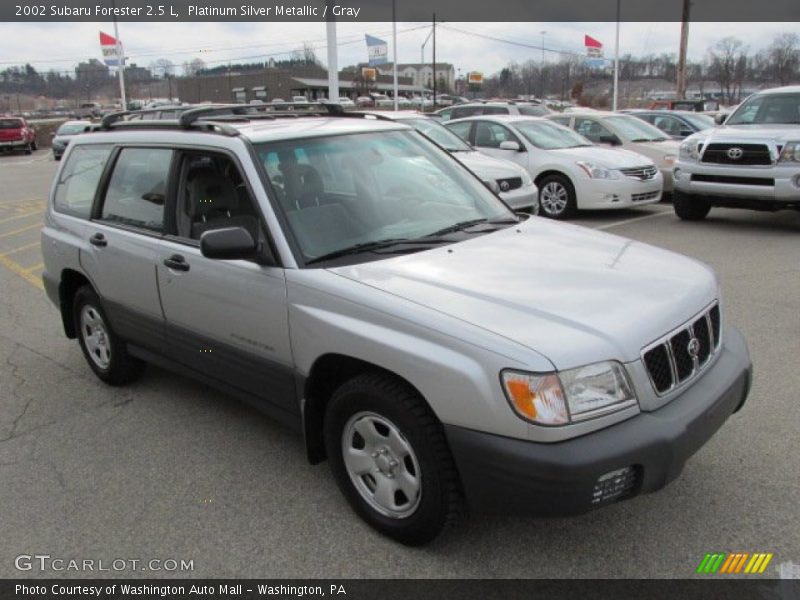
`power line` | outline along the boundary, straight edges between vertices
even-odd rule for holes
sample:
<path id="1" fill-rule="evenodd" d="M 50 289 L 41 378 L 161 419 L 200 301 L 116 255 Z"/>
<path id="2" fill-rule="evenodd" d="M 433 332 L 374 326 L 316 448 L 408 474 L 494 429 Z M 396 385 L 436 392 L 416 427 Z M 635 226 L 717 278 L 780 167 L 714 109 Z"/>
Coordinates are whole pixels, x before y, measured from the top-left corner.
<path id="1" fill-rule="evenodd" d="M 556 54 L 581 57 L 582 59 L 586 55 L 582 53 L 545 47 L 543 44 L 537 45 L 498 37 L 462 29 L 448 24 L 442 24 L 441 27 L 452 31 L 467 35 L 481 38 L 501 43 L 537 50 L 549 52 Z"/>

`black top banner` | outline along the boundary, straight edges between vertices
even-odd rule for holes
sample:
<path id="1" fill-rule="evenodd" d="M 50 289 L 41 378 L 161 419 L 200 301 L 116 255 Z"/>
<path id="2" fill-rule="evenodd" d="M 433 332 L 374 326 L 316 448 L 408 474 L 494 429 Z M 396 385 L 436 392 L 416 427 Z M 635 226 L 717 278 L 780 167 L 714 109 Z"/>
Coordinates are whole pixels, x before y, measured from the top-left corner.
<path id="1" fill-rule="evenodd" d="M 393 20 L 393 0 L 100 0 L 66 0 L 35 2 L 27 0 L 3 0 L 0 4 L 0 21 L 34 22 L 51 21 L 106 21 L 115 17 L 120 21 L 148 22 L 193 21 L 262 21 L 266 22 L 334 20 L 356 22 L 384 22 Z M 634 22 L 638 21 L 659 22 L 681 21 L 683 0 L 542 0 L 395 0 L 396 21 L 417 22 L 430 21 L 435 13 L 437 20 L 455 22 L 510 22 L 525 21 L 548 22 Z M 691 22 L 752 22 L 757 21 L 790 22 L 800 21 L 800 0 L 691 0 Z"/>

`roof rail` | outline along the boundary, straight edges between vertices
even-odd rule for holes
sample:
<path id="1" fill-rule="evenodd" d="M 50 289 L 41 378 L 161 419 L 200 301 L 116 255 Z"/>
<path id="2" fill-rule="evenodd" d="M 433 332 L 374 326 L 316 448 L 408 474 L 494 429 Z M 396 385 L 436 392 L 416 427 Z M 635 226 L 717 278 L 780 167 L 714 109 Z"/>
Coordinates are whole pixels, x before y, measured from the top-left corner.
<path id="1" fill-rule="evenodd" d="M 191 123 L 188 127 L 183 127 L 178 120 L 140 120 L 130 121 L 112 120 L 106 123 L 102 123 L 91 126 L 87 130 L 92 132 L 105 131 L 109 131 L 113 129 L 146 129 L 150 130 L 167 129 L 191 129 L 213 133 L 219 133 L 231 137 L 240 135 L 239 130 L 224 123 L 204 122 Z"/>

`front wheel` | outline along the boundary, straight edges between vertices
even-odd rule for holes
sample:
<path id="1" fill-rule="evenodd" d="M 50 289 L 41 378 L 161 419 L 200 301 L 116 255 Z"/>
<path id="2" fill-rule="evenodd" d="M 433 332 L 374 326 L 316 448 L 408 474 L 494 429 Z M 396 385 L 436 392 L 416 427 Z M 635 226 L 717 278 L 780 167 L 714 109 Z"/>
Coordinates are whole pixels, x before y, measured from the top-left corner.
<path id="1" fill-rule="evenodd" d="M 31 147 L 32 151 L 36 151 L 38 150 L 38 146 L 36 141 L 35 140 L 31 143 Z"/>
<path id="2" fill-rule="evenodd" d="M 415 546 L 424 544 L 435 538 L 447 523 L 454 521 L 461 512 L 462 496 L 457 474 L 441 425 L 423 399 L 404 382 L 380 373 L 367 373 L 355 377 L 341 386 L 333 395 L 326 412 L 324 431 L 327 452 L 337 484 L 352 507 L 367 523 L 380 532 L 404 544 Z"/>
<path id="3" fill-rule="evenodd" d="M 98 378 L 111 385 L 122 385 L 138 378 L 145 366 L 141 361 L 129 355 L 124 342 L 111 329 L 101 305 L 99 297 L 88 284 L 77 291 L 73 301 L 75 326 L 80 346 L 89 365 Z"/>
<path id="4" fill-rule="evenodd" d="M 676 215 L 682 220 L 697 221 L 704 219 L 710 211 L 711 207 L 710 203 L 704 198 L 687 194 L 674 190 L 672 194 L 673 208 Z"/>
<path id="5" fill-rule="evenodd" d="M 577 208 L 575 190 L 571 182 L 565 176 L 553 174 L 545 177 L 539 181 L 539 200 L 541 215 L 556 219 L 566 219 L 573 215 Z"/>

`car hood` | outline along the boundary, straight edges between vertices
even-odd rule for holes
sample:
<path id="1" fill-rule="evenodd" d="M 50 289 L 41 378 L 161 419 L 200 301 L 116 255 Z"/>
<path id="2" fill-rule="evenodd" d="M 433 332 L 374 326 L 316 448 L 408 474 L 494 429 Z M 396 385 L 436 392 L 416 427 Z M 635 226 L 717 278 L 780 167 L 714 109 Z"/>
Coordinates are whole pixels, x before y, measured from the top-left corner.
<path id="1" fill-rule="evenodd" d="M 519 166 L 509 161 L 488 156 L 476 151 L 465 151 L 453 153 L 454 158 L 471 170 L 482 179 L 497 179 L 524 176 L 525 171 Z"/>
<path id="2" fill-rule="evenodd" d="M 635 152 L 639 152 L 644 155 L 659 163 L 663 160 L 664 156 L 671 155 L 678 156 L 681 141 L 669 139 L 671 140 L 643 142 L 626 142 L 626 146 L 631 150 Z"/>
<path id="3" fill-rule="evenodd" d="M 774 141 L 778 143 L 800 140 L 800 125 L 784 124 L 762 124 L 760 125 L 724 125 L 717 128 L 696 133 L 691 137 L 720 142 L 749 140 L 758 141 Z"/>
<path id="4" fill-rule="evenodd" d="M 585 228 L 532 217 L 519 225 L 436 249 L 389 259 L 329 269 L 333 273 L 448 315 L 529 348 L 547 357 L 560 370 L 608 358 L 629 362 L 638 359 L 642 347 L 692 318 L 715 299 L 719 290 L 715 275 L 708 267 L 688 257 L 635 241 Z"/>
<path id="5" fill-rule="evenodd" d="M 623 149 L 611 148 L 600 146 L 585 146 L 581 147 L 559 149 L 550 151 L 563 155 L 572 156 L 576 160 L 581 160 L 591 162 L 606 168 L 613 169 L 639 167 L 653 164 L 652 160 L 638 153 Z"/>

